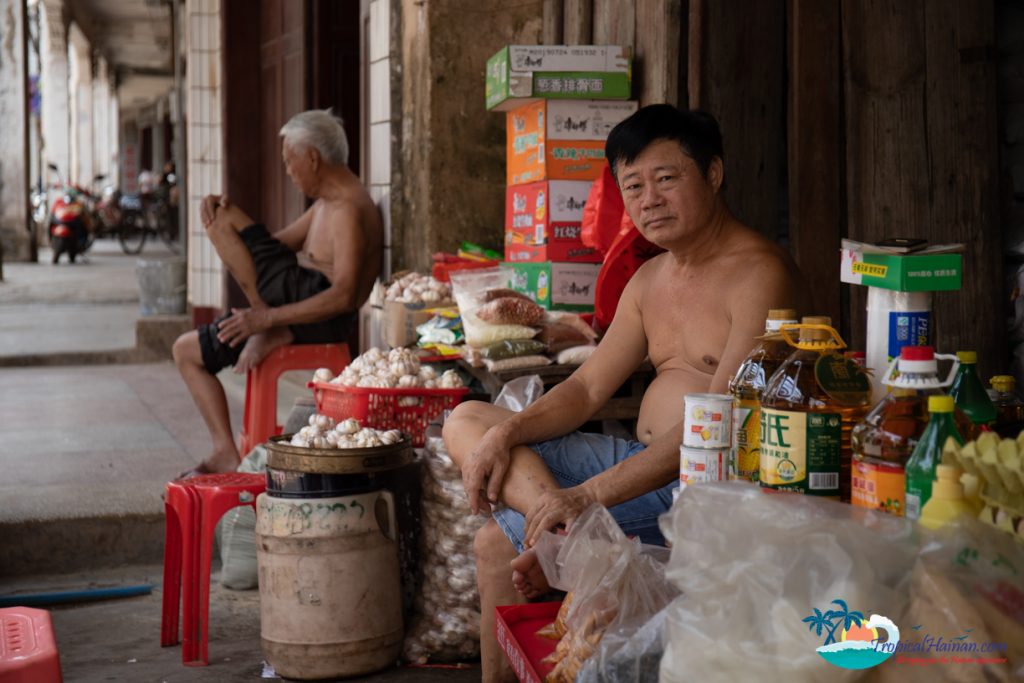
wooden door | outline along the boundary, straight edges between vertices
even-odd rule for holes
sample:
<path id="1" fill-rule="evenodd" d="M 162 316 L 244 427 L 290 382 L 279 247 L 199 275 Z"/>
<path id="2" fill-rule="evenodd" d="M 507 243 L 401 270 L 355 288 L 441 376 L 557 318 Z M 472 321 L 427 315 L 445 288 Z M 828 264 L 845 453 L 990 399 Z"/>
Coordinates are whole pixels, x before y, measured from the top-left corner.
<path id="1" fill-rule="evenodd" d="M 307 109 L 309 74 L 307 68 L 307 3 L 286 0 L 260 0 L 260 31 L 259 36 L 260 94 L 259 98 L 260 134 L 261 216 L 272 232 L 284 227 L 300 216 L 306 207 L 306 199 L 295 187 L 287 176 L 281 157 L 280 128 L 293 115 Z"/>

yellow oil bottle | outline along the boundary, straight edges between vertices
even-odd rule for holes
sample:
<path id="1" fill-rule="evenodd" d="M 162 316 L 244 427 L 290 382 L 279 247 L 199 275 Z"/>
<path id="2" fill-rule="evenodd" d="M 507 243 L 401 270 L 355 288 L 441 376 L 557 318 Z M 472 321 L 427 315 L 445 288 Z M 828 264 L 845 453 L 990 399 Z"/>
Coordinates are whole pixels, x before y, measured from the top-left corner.
<path id="1" fill-rule="evenodd" d="M 850 502 L 851 452 L 850 434 L 855 424 L 863 418 L 869 407 L 871 385 L 863 367 L 839 353 L 846 345 L 827 317 L 804 317 L 800 325 L 783 325 L 780 332 L 794 351 L 771 377 L 761 400 L 760 456 L 759 481 L 763 488 L 834 498 Z M 794 331 L 800 332 L 797 341 L 791 337 Z"/>
<path id="2" fill-rule="evenodd" d="M 790 354 L 792 350 L 779 332 L 783 324 L 794 324 L 798 322 L 796 311 L 792 309 L 773 309 L 768 312 L 764 335 L 758 339 L 758 343 L 741 365 L 730 383 L 729 390 L 733 397 L 733 430 L 730 478 L 756 482 L 759 476 L 760 460 L 760 402 L 768 381 Z"/>

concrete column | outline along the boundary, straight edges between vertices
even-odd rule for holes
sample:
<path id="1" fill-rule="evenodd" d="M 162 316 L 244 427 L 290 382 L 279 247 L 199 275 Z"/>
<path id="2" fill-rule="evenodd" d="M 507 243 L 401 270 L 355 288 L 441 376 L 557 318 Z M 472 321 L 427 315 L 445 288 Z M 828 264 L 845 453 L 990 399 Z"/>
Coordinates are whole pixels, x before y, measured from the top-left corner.
<path id="1" fill-rule="evenodd" d="M 42 0 L 40 4 L 41 100 L 41 127 L 43 142 L 43 178 L 50 177 L 45 165 L 53 162 L 64 175 L 70 172 L 68 63 L 67 31 L 63 16 L 63 2 L 59 0 Z M 56 178 L 50 178 L 51 183 Z"/>
<path id="2" fill-rule="evenodd" d="M 0 244 L 4 261 L 25 261 L 33 258 L 32 239 L 29 224 L 28 194 L 27 61 L 26 28 L 26 10 L 24 0 L 0 0 L 0 16 L 4 17 L 0 25 L 0 125 L 2 129 L 0 136 Z"/>
<path id="3" fill-rule="evenodd" d="M 106 102 L 107 114 L 107 128 L 108 150 L 110 164 L 109 181 L 117 186 L 121 186 L 120 175 L 120 114 L 114 74 L 108 70 L 108 94 Z"/>
<path id="4" fill-rule="evenodd" d="M 77 24 L 72 23 L 69 29 L 68 39 L 69 63 L 69 85 L 71 96 L 71 165 L 73 170 L 70 176 L 73 181 L 88 187 L 93 177 L 93 141 L 92 70 L 91 49 L 88 40 Z"/>
<path id="5" fill-rule="evenodd" d="M 470 13 L 463 3 L 423 2 L 419 0 L 393 0 L 401 6 L 400 69 L 396 85 L 401 87 L 401 118 L 391 132 L 399 141 L 401 153 L 392 166 L 392 243 L 394 268 L 430 269 L 430 253 L 441 250 L 454 251 L 461 239 L 499 247 L 503 239 L 505 166 L 505 114 L 486 112 L 484 104 L 485 61 L 505 44 L 537 44 L 541 42 L 543 3 L 510 3 L 506 0 L 478 0 Z M 486 36 L 486 39 L 454 39 L 455 36 Z"/>
<path id="6" fill-rule="evenodd" d="M 114 166 L 113 161 L 113 152 L 109 135 L 109 112 L 110 86 L 107 60 L 102 56 L 97 59 L 95 77 L 92 82 L 93 132 L 93 174 L 105 174 L 107 178 L 103 184 L 114 182 L 112 174 Z"/>

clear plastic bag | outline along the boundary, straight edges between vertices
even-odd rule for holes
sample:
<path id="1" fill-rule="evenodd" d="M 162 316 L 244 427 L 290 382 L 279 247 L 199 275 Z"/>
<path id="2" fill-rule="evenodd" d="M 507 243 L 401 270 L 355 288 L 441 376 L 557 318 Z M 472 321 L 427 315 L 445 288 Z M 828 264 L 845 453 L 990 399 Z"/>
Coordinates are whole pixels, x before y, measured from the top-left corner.
<path id="1" fill-rule="evenodd" d="M 599 505 L 592 505 L 576 521 L 566 537 L 545 532 L 537 546 L 537 555 L 546 578 L 552 587 L 571 592 L 574 597 L 565 620 L 567 631 L 556 653 L 562 654 L 549 680 L 574 680 L 583 666 L 592 666 L 599 670 L 655 615 L 665 608 L 678 593 L 665 579 L 665 564 L 668 558 L 668 550 L 655 546 L 646 546 L 627 538 L 607 509 Z"/>
<path id="2" fill-rule="evenodd" d="M 932 683 L 938 678 L 956 683 L 991 683 L 1024 679 L 1024 548 L 1008 534 L 968 517 L 961 517 L 957 523 L 926 536 L 910 578 L 909 603 L 902 624 L 921 627 L 901 633 L 901 645 L 906 649 L 898 654 L 916 658 L 944 657 L 976 660 L 969 663 L 934 664 L 927 666 L 880 666 L 871 681 L 875 683 Z M 941 637 L 952 650 L 916 651 L 912 646 L 930 637 L 934 642 Z M 1006 650 L 979 651 L 993 643 L 1005 644 Z M 976 644 L 980 650 L 970 650 Z"/>
<path id="3" fill-rule="evenodd" d="M 808 496 L 782 494 L 768 495 L 747 483 L 723 482 L 687 487 L 669 512 L 661 518 L 661 528 L 673 546 L 666 576 L 682 593 L 668 608 L 664 624 L 665 651 L 659 672 L 663 683 L 698 681 L 705 683 L 744 681 L 770 681 L 840 683 L 862 679 L 864 672 L 840 668 L 827 662 L 815 650 L 824 643 L 804 620 L 816 609 L 830 610 L 834 599 L 844 600 L 851 610 L 879 613 L 899 624 L 907 603 L 907 580 L 917 552 L 912 525 L 908 520 Z"/>
<path id="4" fill-rule="evenodd" d="M 410 662 L 455 661 L 479 656 L 479 636 L 480 608 L 473 549 L 475 534 L 487 519 L 472 514 L 461 481 L 461 471 L 448 455 L 441 437 L 429 437 L 423 462 L 421 561 L 423 584 L 415 603 L 415 613 L 403 645 L 403 657 Z"/>
<path id="5" fill-rule="evenodd" d="M 485 268 L 451 272 L 453 294 L 461 314 L 466 343 L 474 347 L 483 347 L 493 343 L 507 339 L 530 339 L 538 332 L 534 328 L 520 325 L 491 325 L 477 317 L 476 311 L 484 304 L 488 290 L 509 288 L 509 272 L 498 268 Z"/>
<path id="6" fill-rule="evenodd" d="M 520 412 L 542 396 L 544 392 L 543 380 L 537 375 L 528 375 L 513 379 L 505 383 L 497 397 L 494 401 L 494 405 L 516 412 Z"/>

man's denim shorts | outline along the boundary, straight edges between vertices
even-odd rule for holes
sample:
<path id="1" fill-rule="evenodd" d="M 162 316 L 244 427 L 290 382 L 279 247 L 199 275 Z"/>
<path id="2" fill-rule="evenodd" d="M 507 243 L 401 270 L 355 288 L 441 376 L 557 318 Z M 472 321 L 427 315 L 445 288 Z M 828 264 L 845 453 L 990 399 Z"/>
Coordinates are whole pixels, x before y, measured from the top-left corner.
<path id="1" fill-rule="evenodd" d="M 629 441 L 601 434 L 575 432 L 563 437 L 529 445 L 538 453 L 562 488 L 574 487 L 595 476 L 645 449 L 645 445 L 636 441 Z M 627 536 L 637 536 L 645 544 L 664 545 L 664 539 L 658 526 L 658 518 L 672 506 L 672 490 L 679 486 L 676 481 L 653 491 L 610 508 L 609 511 Z M 519 553 L 524 550 L 525 520 L 524 513 L 505 507 L 494 512 L 493 517 Z"/>

